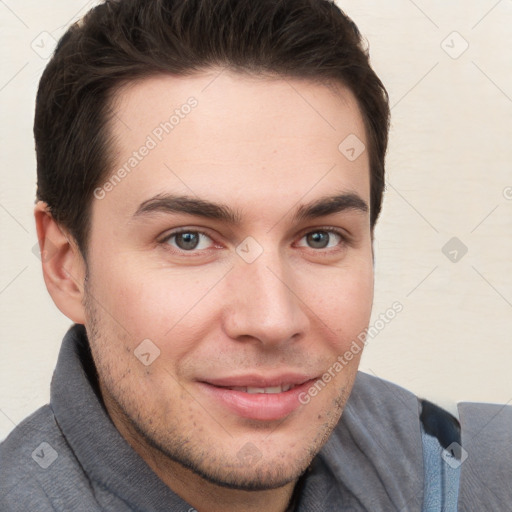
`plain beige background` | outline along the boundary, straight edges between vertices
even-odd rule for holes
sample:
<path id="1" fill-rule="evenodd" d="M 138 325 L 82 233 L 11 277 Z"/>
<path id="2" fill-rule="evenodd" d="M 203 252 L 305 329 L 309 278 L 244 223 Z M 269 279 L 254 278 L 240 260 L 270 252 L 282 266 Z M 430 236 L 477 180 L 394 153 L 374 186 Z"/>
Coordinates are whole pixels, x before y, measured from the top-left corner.
<path id="1" fill-rule="evenodd" d="M 397 383 L 454 411 L 456 402 L 466 400 L 506 403 L 512 401 L 512 136 L 512 0 L 387 0 L 339 0 L 338 4 L 352 17 L 368 40 L 373 65 L 390 92 L 392 111 L 391 143 L 387 162 L 388 180 L 383 213 L 376 232 L 376 292 L 372 324 L 379 333 L 370 339 L 360 367 L 365 371 Z M 0 0 L 0 37 L 1 59 L 0 96 L 2 119 L 0 126 L 0 232 L 1 236 L 0 269 L 0 440 L 24 418 L 49 400 L 49 386 L 62 337 L 71 323 L 55 307 L 44 287 L 32 213 L 36 178 L 32 133 L 33 111 L 38 80 L 55 42 L 68 26 L 96 3 L 79 0 Z M 383 327 L 377 320 L 398 300 L 404 309 Z"/>

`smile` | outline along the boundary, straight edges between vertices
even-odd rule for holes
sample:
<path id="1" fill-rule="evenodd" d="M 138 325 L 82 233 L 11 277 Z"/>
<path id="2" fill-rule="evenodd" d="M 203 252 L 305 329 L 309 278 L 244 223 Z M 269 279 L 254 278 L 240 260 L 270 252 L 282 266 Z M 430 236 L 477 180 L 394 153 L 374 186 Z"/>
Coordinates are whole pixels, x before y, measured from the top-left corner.
<path id="1" fill-rule="evenodd" d="M 252 394 L 275 394 L 279 393 L 286 392 L 296 386 L 291 384 L 288 384 L 280 386 L 275 386 L 263 388 L 264 387 L 229 387 L 225 389 L 230 389 L 234 391 L 238 391 L 247 393 Z"/>
<path id="2" fill-rule="evenodd" d="M 299 399 L 300 394 L 309 388 L 316 378 L 303 375 L 283 375 L 272 379 L 246 376 L 210 380 L 197 383 L 202 393 L 206 395 L 211 403 L 217 404 L 220 408 L 238 417 L 262 421 L 271 421 L 282 420 L 303 406 Z"/>

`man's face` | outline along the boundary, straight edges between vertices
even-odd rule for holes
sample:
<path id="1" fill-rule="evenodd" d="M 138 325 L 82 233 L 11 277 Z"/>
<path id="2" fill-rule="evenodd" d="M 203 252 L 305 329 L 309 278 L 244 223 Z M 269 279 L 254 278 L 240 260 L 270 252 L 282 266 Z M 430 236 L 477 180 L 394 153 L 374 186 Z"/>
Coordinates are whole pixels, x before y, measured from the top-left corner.
<path id="1" fill-rule="evenodd" d="M 293 481 L 304 471 L 336 425 L 355 379 L 360 353 L 341 369 L 335 364 L 369 323 L 373 292 L 373 270 L 369 211 L 369 159 L 366 151 L 352 162 L 337 147 L 352 133 L 366 144 L 364 125 L 353 95 L 341 86 L 338 94 L 325 86 L 297 80 L 251 78 L 226 71 L 213 71 L 186 78 L 157 77 L 136 82 L 118 92 L 113 123 L 115 164 L 112 175 L 125 166 L 111 185 L 97 192 L 93 204 L 86 293 L 86 324 L 106 406 L 118 429 L 153 460 L 175 460 L 216 484 L 240 488 L 272 488 Z M 308 391 L 330 369 L 331 377 L 316 386 L 317 393 Z M 173 204 L 151 201 L 155 196 L 175 198 Z M 337 196 L 346 196 L 312 209 L 310 205 Z M 196 201 L 223 205 L 220 210 Z M 172 129 L 165 125 L 173 114 Z"/>

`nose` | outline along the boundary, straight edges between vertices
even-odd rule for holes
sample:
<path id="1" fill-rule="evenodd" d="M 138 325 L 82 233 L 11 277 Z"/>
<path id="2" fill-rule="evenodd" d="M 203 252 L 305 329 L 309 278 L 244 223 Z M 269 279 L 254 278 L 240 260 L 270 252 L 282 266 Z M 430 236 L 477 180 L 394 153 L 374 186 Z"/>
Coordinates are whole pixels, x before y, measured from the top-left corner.
<path id="1" fill-rule="evenodd" d="M 265 252 L 255 261 L 250 263 L 240 260 L 236 262 L 235 266 L 228 276 L 228 297 L 226 301 L 224 312 L 224 328 L 227 335 L 240 341 L 247 341 L 252 340 L 268 347 L 276 346 L 292 342 L 302 338 L 308 330 L 309 322 L 307 314 L 307 307 L 301 298 L 293 273 L 278 256 Z"/>

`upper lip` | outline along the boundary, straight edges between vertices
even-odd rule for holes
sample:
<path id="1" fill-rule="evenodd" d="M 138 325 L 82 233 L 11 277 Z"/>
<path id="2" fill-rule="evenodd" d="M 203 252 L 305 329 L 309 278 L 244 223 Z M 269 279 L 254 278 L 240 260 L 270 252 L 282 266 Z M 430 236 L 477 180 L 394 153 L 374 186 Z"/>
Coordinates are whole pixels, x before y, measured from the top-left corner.
<path id="1" fill-rule="evenodd" d="M 264 388 L 287 385 L 297 386 L 315 378 L 309 375 L 298 373 L 284 373 L 276 375 L 270 376 L 265 376 L 254 374 L 239 375 L 224 377 L 203 379 L 202 382 L 219 387 L 251 387 Z"/>

